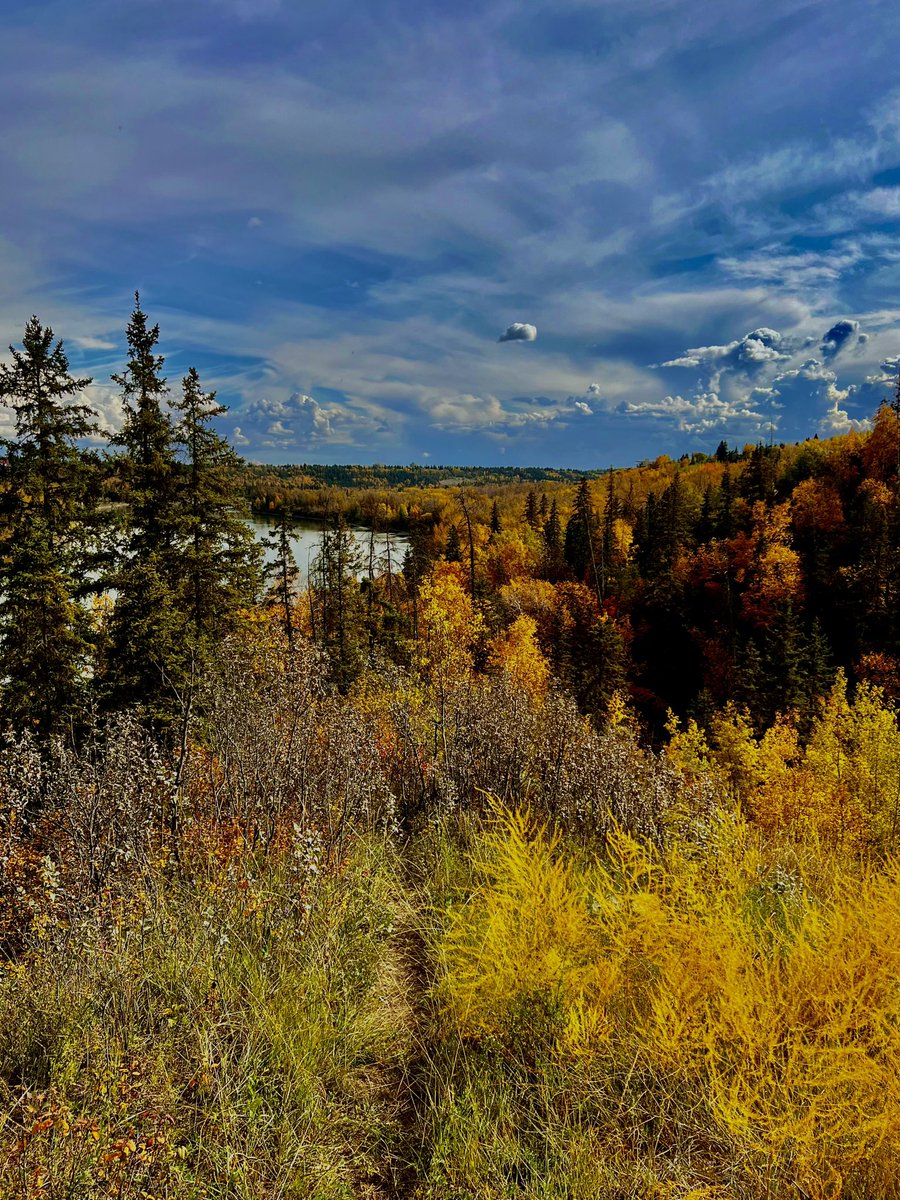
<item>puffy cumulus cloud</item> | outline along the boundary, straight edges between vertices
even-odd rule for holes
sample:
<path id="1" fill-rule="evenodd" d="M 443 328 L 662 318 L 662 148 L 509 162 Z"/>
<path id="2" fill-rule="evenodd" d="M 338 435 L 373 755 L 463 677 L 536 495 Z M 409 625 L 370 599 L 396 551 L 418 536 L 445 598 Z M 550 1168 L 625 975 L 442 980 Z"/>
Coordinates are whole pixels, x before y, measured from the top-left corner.
<path id="1" fill-rule="evenodd" d="M 777 331 L 766 327 L 761 327 L 727 344 L 688 349 L 676 358 L 663 362 L 659 366 L 697 369 L 714 366 L 717 370 L 729 367 L 755 370 L 767 363 L 787 361 L 790 356 L 783 335 Z"/>
<path id="2" fill-rule="evenodd" d="M 572 406 L 573 411 L 592 416 L 600 412 L 609 410 L 611 406 L 610 402 L 604 398 L 599 384 L 592 382 L 587 387 L 582 395 L 569 395 L 567 403 Z"/>
<path id="3" fill-rule="evenodd" d="M 471 394 L 433 396 L 427 406 L 427 414 L 434 428 L 443 432 L 464 433 L 481 433 L 495 438 L 516 432 L 535 432 L 553 426 L 563 428 L 576 414 L 593 415 L 595 410 L 584 400 L 576 395 L 557 400 L 544 395 L 515 397 L 505 403 L 493 394 L 475 395 Z"/>
<path id="4" fill-rule="evenodd" d="M 866 376 L 861 386 L 869 388 L 880 388 L 886 386 L 896 386 L 900 367 L 900 356 L 893 356 L 884 359 L 881 363 L 878 371 Z"/>
<path id="5" fill-rule="evenodd" d="M 536 340 L 537 336 L 537 329 L 534 325 L 527 323 L 515 322 L 508 326 L 504 333 L 498 338 L 498 342 L 524 341 L 529 342 Z"/>
<path id="6" fill-rule="evenodd" d="M 852 397 L 857 410 L 868 413 L 874 413 L 882 402 L 892 402 L 895 396 L 900 368 L 900 356 L 891 356 L 882 360 L 878 370 L 867 375 L 852 388 Z"/>
<path id="7" fill-rule="evenodd" d="M 868 336 L 860 331 L 860 325 L 857 320 L 843 319 L 836 322 L 824 335 L 821 343 L 820 350 L 824 357 L 829 360 L 833 359 L 849 346 L 865 344 L 868 340 Z"/>
<path id="8" fill-rule="evenodd" d="M 837 379 L 834 371 L 815 358 L 811 358 L 795 368 L 782 371 L 773 377 L 770 390 L 777 389 L 778 385 L 784 385 L 787 381 L 796 380 L 804 380 L 810 383 L 833 383 Z"/>
<path id="9" fill-rule="evenodd" d="M 544 397 L 522 397 L 516 407 L 504 405 L 496 395 L 459 394 L 461 395 L 436 397 L 429 405 L 428 414 L 435 428 L 442 431 L 459 433 L 512 431 L 544 426 L 563 417 L 566 411 Z"/>
<path id="10" fill-rule="evenodd" d="M 239 423 L 233 427 L 231 435 L 237 445 L 250 445 L 277 450 L 300 449 L 330 444 L 356 445 L 362 436 L 375 432 L 376 422 L 367 414 L 359 412 L 348 405 L 320 403 L 312 396 L 299 392 L 280 397 L 257 397 L 239 412 Z"/>
<path id="11" fill-rule="evenodd" d="M 836 321 L 820 336 L 787 335 L 763 326 L 729 343 L 692 348 L 657 366 L 695 371 L 697 379 L 693 394 L 676 393 L 661 399 L 626 407 L 621 411 L 638 412 L 673 420 L 680 431 L 697 433 L 718 426 L 738 425 L 743 433 L 766 432 L 780 426 L 791 436 L 804 436 L 811 421 L 820 431 L 834 433 L 863 428 L 869 423 L 862 417 L 854 417 L 850 413 L 871 411 L 870 388 L 883 382 L 883 375 L 867 380 L 868 388 L 856 382 L 841 388 L 834 367 L 838 359 L 856 359 L 849 350 L 863 347 L 869 340 L 857 321 L 844 318 Z"/>
<path id="12" fill-rule="evenodd" d="M 866 418 L 851 418 L 846 408 L 842 408 L 848 401 L 857 402 L 858 387 L 852 384 L 843 389 L 838 386 L 836 372 L 827 364 L 815 358 L 804 361 L 799 367 L 783 371 L 775 376 L 766 390 L 773 404 L 789 411 L 804 411 L 811 402 L 815 405 L 814 416 L 820 404 L 826 406 L 816 422 L 819 431 L 830 435 L 868 428 L 869 422 Z"/>
<path id="13" fill-rule="evenodd" d="M 855 430 L 861 430 L 869 427 L 870 423 L 868 419 L 852 419 L 844 408 L 839 407 L 850 397 L 854 390 L 851 386 L 841 391 L 833 382 L 827 385 L 826 394 L 827 408 L 818 425 L 819 430 L 829 435 L 843 434 Z"/>
<path id="14" fill-rule="evenodd" d="M 664 398 L 622 403 L 618 409 L 620 413 L 671 422 L 679 432 L 697 434 L 725 426 L 737 427 L 745 433 L 757 433 L 770 427 L 774 422 L 770 415 L 748 400 L 735 402 L 723 399 L 715 392 L 705 392 L 689 397 L 668 394 Z"/>
<path id="15" fill-rule="evenodd" d="M 95 411 L 100 434 L 88 440 L 99 442 L 105 441 L 107 436 L 118 432 L 122 427 L 124 416 L 120 390 L 112 384 L 100 384 L 92 383 L 82 393 L 81 400 Z"/>
<path id="16" fill-rule="evenodd" d="M 694 393 L 687 396 L 680 392 L 657 399 L 626 403 L 618 411 L 672 421 L 679 432 L 698 434 L 717 428 L 729 427 L 746 435 L 772 430 L 779 422 L 775 411 L 778 396 L 768 385 L 775 374 L 789 363 L 795 351 L 794 343 L 778 331 L 764 325 L 728 343 L 690 348 L 675 358 L 655 365 L 659 368 L 677 368 L 697 371 L 698 379 Z"/>
<path id="17" fill-rule="evenodd" d="M 276 442 L 321 441 L 328 440 L 332 434 L 331 414 L 311 396 L 294 391 L 287 399 L 259 399 L 248 409 L 245 420 L 249 422 L 255 419 L 263 426 L 262 432 Z"/>

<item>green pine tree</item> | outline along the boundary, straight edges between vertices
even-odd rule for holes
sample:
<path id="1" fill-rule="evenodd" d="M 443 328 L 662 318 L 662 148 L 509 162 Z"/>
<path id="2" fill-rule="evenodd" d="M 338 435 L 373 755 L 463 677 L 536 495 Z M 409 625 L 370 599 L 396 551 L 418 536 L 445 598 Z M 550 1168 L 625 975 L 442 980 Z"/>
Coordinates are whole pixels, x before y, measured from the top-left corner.
<path id="1" fill-rule="evenodd" d="M 448 562 L 462 562 L 462 544 L 458 525 L 454 523 L 450 527 L 448 534 L 445 553 L 445 557 Z"/>
<path id="2" fill-rule="evenodd" d="M 185 705 L 194 670 L 189 624 L 179 596 L 182 568 L 180 539 L 184 531 L 173 423 L 166 405 L 168 386 L 162 374 L 164 358 L 156 353 L 160 327 L 149 327 L 136 292 L 135 305 L 126 331 L 128 354 L 125 370 L 111 377 L 121 387 L 125 421 L 114 442 L 124 450 L 118 462 L 122 488 L 129 507 L 117 568 L 112 577 L 117 593 L 109 630 L 107 677 L 108 699 L 113 703 L 139 706 L 159 728 L 166 728 Z"/>
<path id="3" fill-rule="evenodd" d="M 204 393 L 197 370 L 192 367 L 182 381 L 182 399 L 176 406 L 178 415 L 174 442 L 183 449 L 184 467 L 180 496 L 181 569 L 179 573 L 180 600 L 191 629 L 192 648 L 199 663 L 207 659 L 211 650 L 234 629 L 240 609 L 255 600 L 261 584 L 261 551 L 251 531 L 234 507 L 234 472 L 241 462 L 226 439 L 211 427 L 211 421 L 228 410 L 216 402 L 215 392 Z"/>
<path id="4" fill-rule="evenodd" d="M 524 516 L 526 523 L 533 529 L 537 529 L 539 525 L 538 507 L 536 493 L 532 488 L 527 495 Z"/>
<path id="5" fill-rule="evenodd" d="M 563 552 L 563 539 L 561 522 L 559 517 L 557 501 L 554 497 L 550 510 L 550 514 L 543 528 L 545 546 L 544 561 L 544 574 L 551 580 L 559 580 L 564 573 L 565 563 Z"/>
<path id="6" fill-rule="evenodd" d="M 74 398 L 92 381 L 72 378 L 62 342 L 33 315 L 25 329 L 22 351 L 10 346 L 13 363 L 0 367 L 0 400 L 14 411 L 15 437 L 4 441 L 7 460 L 2 498 L 6 529 L 0 566 L 0 717 L 45 736 L 65 727 L 80 707 L 90 659 L 90 631 L 86 612 L 76 598 L 83 585 L 87 526 L 92 490 L 92 467 L 78 443 L 96 431 L 94 411 Z"/>
<path id="7" fill-rule="evenodd" d="M 273 554 L 265 573 L 272 582 L 268 597 L 280 607 L 285 635 L 289 647 L 293 646 L 294 634 L 293 612 L 299 573 L 292 546 L 292 539 L 296 528 L 286 504 L 278 513 L 274 527 L 265 540 Z M 314 627 L 313 636 L 317 635 Z"/>
<path id="8" fill-rule="evenodd" d="M 352 532 L 341 515 L 336 515 L 322 532 L 320 551 L 314 563 L 310 584 L 318 608 L 317 631 L 331 659 L 333 676 L 341 691 L 345 692 L 362 667 L 363 653 L 364 610 L 357 577 L 363 565 L 361 552 Z"/>
<path id="9" fill-rule="evenodd" d="M 595 545 L 598 531 L 598 522 L 593 507 L 588 478 L 583 478 L 580 482 L 576 493 L 574 509 L 566 526 L 564 546 L 564 557 L 576 580 L 582 583 L 586 580 L 599 591 L 599 580 L 596 569 L 600 548 Z"/>
<path id="10" fill-rule="evenodd" d="M 497 501 L 494 500 L 491 511 L 490 526 L 491 533 L 494 537 L 502 531 L 502 525 Z"/>

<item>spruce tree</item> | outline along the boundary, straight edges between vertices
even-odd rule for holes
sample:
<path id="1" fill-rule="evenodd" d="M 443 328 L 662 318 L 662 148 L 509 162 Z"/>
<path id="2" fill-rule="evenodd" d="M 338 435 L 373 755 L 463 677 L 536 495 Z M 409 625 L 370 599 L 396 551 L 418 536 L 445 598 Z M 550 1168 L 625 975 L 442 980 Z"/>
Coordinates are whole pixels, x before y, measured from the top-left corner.
<path id="1" fill-rule="evenodd" d="M 562 529 L 558 511 L 557 501 L 554 497 L 547 521 L 543 530 L 545 545 L 544 572 L 549 580 L 559 580 L 564 572 L 565 563 L 563 558 Z"/>
<path id="2" fill-rule="evenodd" d="M 362 554 L 352 532 L 341 515 L 336 515 L 322 533 L 320 551 L 314 563 L 310 585 L 318 600 L 318 634 L 330 656 L 334 678 L 341 691 L 346 692 L 362 665 L 361 638 L 363 622 L 363 613 L 357 576 L 362 566 Z"/>
<path id="3" fill-rule="evenodd" d="M 603 518 L 601 549 L 599 567 L 601 602 L 611 590 L 616 591 L 620 585 L 621 567 L 621 559 L 616 536 L 616 521 L 620 518 L 621 505 L 615 494 L 613 473 L 610 469 L 607 478 L 607 490 Z"/>
<path id="4" fill-rule="evenodd" d="M 127 328 L 128 357 L 125 369 L 111 378 L 120 386 L 125 417 L 122 429 L 113 441 L 124 450 L 118 462 L 122 489 L 129 507 L 118 566 L 113 578 L 117 594 L 110 626 L 107 677 L 109 700 L 115 704 L 139 705 L 156 725 L 163 729 L 183 706 L 194 668 L 187 620 L 179 600 L 181 514 L 178 499 L 178 473 L 172 420 L 165 406 L 168 389 L 162 370 L 165 359 L 156 353 L 159 336 L 159 325 L 149 327 L 136 292 L 135 306 Z"/>
<path id="5" fill-rule="evenodd" d="M 574 509 L 566 526 L 564 546 L 564 558 L 577 581 L 584 582 L 587 578 L 592 586 L 596 585 L 599 592 L 599 583 L 594 577 L 595 573 L 596 551 L 594 544 L 597 530 L 597 520 L 592 505 L 589 481 L 584 477 L 580 482 L 576 493 Z"/>
<path id="6" fill-rule="evenodd" d="M 494 537 L 502 531 L 502 525 L 497 501 L 495 500 L 492 506 L 490 524 L 491 533 Z"/>
<path id="7" fill-rule="evenodd" d="M 265 540 L 274 554 L 265 574 L 272 582 L 270 597 L 281 609 L 283 625 L 289 648 L 293 645 L 294 633 L 293 610 L 299 573 L 291 542 L 296 529 L 286 504 L 278 514 L 274 527 Z M 313 628 L 314 637 L 317 631 Z"/>
<path id="8" fill-rule="evenodd" d="M 173 423 L 165 405 L 169 390 L 162 371 L 166 359 L 156 353 L 159 336 L 159 325 L 149 328 L 136 291 L 134 308 L 127 329 L 128 356 L 125 370 L 111 377 L 122 390 L 122 403 L 125 416 L 122 431 L 112 440 L 125 451 L 120 463 L 121 478 L 130 504 L 130 551 L 140 557 L 164 553 L 174 541 L 177 533 L 176 470 Z"/>
<path id="9" fill-rule="evenodd" d="M 462 562 L 462 546 L 458 524 L 453 523 L 450 527 L 448 534 L 445 553 L 445 557 L 448 562 Z"/>
<path id="10" fill-rule="evenodd" d="M 25 327 L 22 351 L 10 346 L 12 364 L 0 367 L 0 400 L 14 411 L 15 437 L 3 441 L 7 461 L 3 503 L 7 534 L 0 566 L 0 712 L 5 721 L 32 729 L 44 737 L 65 726 L 78 708 L 87 673 L 90 633 L 86 613 L 76 598 L 84 583 L 84 553 L 92 474 L 88 459 L 77 443 L 96 431 L 94 410 L 73 400 L 92 380 L 72 378 L 62 341 L 54 341 L 53 331 L 33 316 Z"/>
<path id="11" fill-rule="evenodd" d="M 524 516 L 525 521 L 530 528 L 537 529 L 539 525 L 538 507 L 536 494 L 532 488 L 527 495 Z"/>
<path id="12" fill-rule="evenodd" d="M 719 494 L 718 516 L 716 526 L 716 535 L 720 538 L 727 539 L 733 537 L 736 531 L 736 525 L 734 513 L 734 489 L 730 471 L 726 468 L 723 474 Z"/>
<path id="13" fill-rule="evenodd" d="M 178 414 L 174 441 L 183 449 L 184 473 L 179 494 L 181 550 L 181 568 L 178 580 L 182 606 L 190 624 L 192 648 L 201 663 L 213 647 L 234 628 L 240 608 L 254 601 L 261 582 L 261 553 L 250 528 L 235 509 L 233 499 L 233 477 L 240 460 L 226 439 L 211 428 L 210 422 L 228 410 L 216 402 L 215 392 L 204 393 L 197 370 L 192 367 L 182 381 L 182 399 L 176 406 Z"/>

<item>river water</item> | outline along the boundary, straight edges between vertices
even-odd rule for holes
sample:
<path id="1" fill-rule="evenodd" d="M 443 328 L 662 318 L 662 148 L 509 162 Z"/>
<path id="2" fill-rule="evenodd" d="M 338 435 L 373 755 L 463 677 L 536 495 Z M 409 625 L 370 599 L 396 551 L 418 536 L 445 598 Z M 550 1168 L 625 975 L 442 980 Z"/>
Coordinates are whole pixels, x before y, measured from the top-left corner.
<path id="1" fill-rule="evenodd" d="M 310 568 L 320 548 L 322 526 L 321 522 L 305 521 L 295 521 L 295 533 L 290 542 L 301 578 L 301 584 L 305 586 Z M 267 563 L 273 561 L 275 556 L 274 549 L 264 541 L 276 526 L 276 520 L 253 514 L 246 518 L 256 538 L 264 546 Z M 392 569 L 399 572 L 409 541 L 407 535 L 391 532 L 390 536 Z M 362 553 L 363 567 L 359 574 L 360 579 L 368 572 L 369 544 L 370 530 L 362 526 L 352 526 L 351 531 Z M 387 550 L 388 535 L 384 533 L 375 533 L 376 562 L 384 558 Z M 383 566 L 375 569 L 387 569 Z"/>

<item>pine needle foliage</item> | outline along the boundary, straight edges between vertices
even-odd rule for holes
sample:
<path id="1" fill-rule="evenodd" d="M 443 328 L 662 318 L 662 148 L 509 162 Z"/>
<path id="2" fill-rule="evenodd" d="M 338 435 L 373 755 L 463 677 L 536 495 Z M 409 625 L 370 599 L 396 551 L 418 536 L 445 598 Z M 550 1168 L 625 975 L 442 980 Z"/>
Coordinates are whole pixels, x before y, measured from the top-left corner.
<path id="1" fill-rule="evenodd" d="M 4 682 L 0 719 L 48 736 L 66 726 L 78 709 L 89 653 L 90 634 L 86 617 L 76 598 L 84 582 L 86 540 L 92 503 L 91 466 L 79 443 L 95 432 L 95 413 L 79 399 L 91 380 L 72 377 L 62 342 L 55 339 L 53 330 L 33 316 L 26 325 L 21 350 L 11 346 L 12 363 L 0 367 L 0 402 L 13 410 L 15 429 L 13 437 L 2 442 L 6 455 L 0 504 L 6 532 L 0 557 L 0 677 Z"/>

